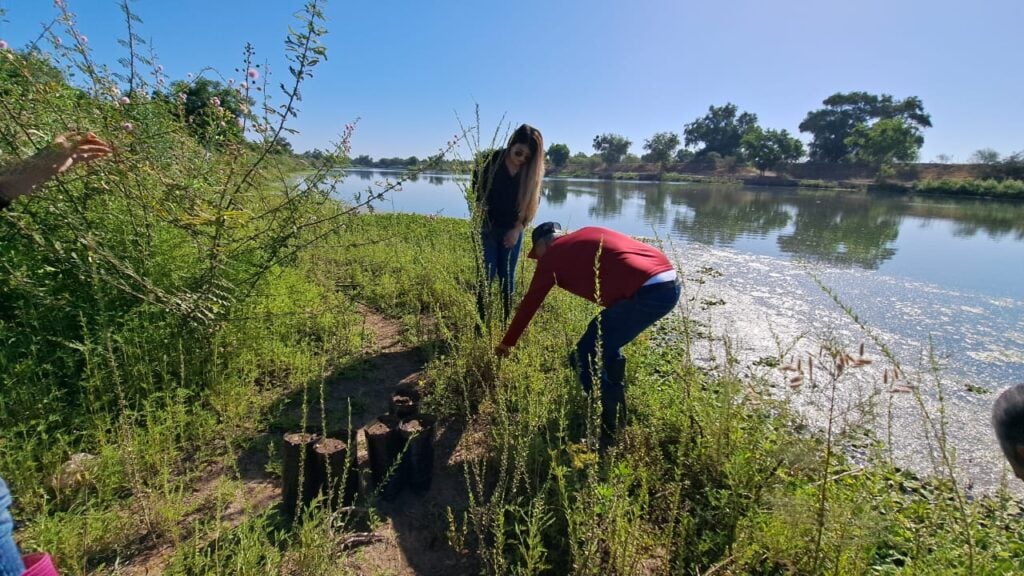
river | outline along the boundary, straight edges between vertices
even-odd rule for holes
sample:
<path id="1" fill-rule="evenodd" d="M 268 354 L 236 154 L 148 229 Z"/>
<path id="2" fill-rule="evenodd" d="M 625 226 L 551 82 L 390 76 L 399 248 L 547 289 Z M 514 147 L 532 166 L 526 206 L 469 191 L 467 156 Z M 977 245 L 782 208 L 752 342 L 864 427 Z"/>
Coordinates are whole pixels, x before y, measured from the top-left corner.
<path id="1" fill-rule="evenodd" d="M 684 309 L 714 336 L 694 346 L 695 359 L 710 370 L 733 371 L 767 383 L 759 392 L 787 398 L 813 425 L 824 428 L 832 386 L 820 364 L 821 345 L 837 341 L 856 358 L 862 341 L 871 364 L 848 370 L 836 383 L 836 428 L 851 431 L 869 429 L 890 442 L 895 461 L 925 474 L 940 466 L 922 414 L 927 409 L 935 428 L 943 410 L 960 480 L 987 491 L 1005 477 L 1001 456 L 988 424 L 990 406 L 999 390 L 1024 379 L 1024 203 L 979 199 L 958 199 L 786 188 L 762 188 L 697 184 L 547 179 L 537 221 L 556 220 L 569 229 L 590 225 L 604 226 L 635 235 L 659 238 L 684 272 Z M 375 205 L 376 210 L 468 217 L 463 176 L 423 174 Z M 336 193 L 341 200 L 400 175 L 392 172 L 352 170 Z M 798 385 L 789 382 L 797 373 L 769 366 L 768 358 L 781 356 L 786 364 L 801 358 L 806 380 Z M 874 335 L 870 335 L 820 287 L 825 285 Z M 807 374 L 806 358 L 818 356 L 818 374 Z M 892 380 L 893 359 L 900 366 L 901 380 Z M 891 351 L 891 360 L 880 351 L 879 342 Z"/>

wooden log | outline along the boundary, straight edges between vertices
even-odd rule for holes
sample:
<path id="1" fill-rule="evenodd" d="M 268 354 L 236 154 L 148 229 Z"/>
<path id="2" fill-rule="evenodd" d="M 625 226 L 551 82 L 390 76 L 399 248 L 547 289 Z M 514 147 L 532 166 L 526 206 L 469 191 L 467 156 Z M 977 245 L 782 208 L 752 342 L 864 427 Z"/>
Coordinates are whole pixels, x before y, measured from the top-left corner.
<path id="1" fill-rule="evenodd" d="M 389 409 L 390 413 L 402 419 L 410 417 L 414 415 L 418 412 L 421 398 L 420 392 L 412 385 L 400 385 L 392 395 L 389 405 Z"/>
<path id="2" fill-rule="evenodd" d="M 392 415 L 402 419 L 414 416 L 418 408 L 416 401 L 412 397 L 396 391 L 391 397 L 389 410 Z"/>
<path id="3" fill-rule="evenodd" d="M 355 495 L 350 493 L 348 489 L 348 478 L 357 472 L 351 465 L 352 460 L 348 456 L 350 452 L 349 445 L 344 441 L 333 438 L 322 438 L 314 445 L 313 449 L 317 456 L 317 482 L 320 495 L 324 497 L 332 510 L 342 506 L 350 506 L 354 500 Z"/>
<path id="4" fill-rule="evenodd" d="M 283 434 L 283 460 L 282 473 L 283 477 L 282 500 L 282 506 L 285 516 L 294 519 L 300 512 L 300 504 L 304 510 L 316 495 L 316 473 L 315 458 L 312 448 L 319 438 L 317 434 L 296 432 Z"/>
<path id="5" fill-rule="evenodd" d="M 429 415 L 420 415 L 403 420 L 399 427 L 399 434 L 405 449 L 405 454 L 403 462 L 405 480 L 408 487 L 415 493 L 422 494 L 428 491 L 432 483 L 434 462 L 434 448 L 433 444 L 436 419 Z"/>
<path id="6" fill-rule="evenodd" d="M 402 486 L 401 469 L 397 464 L 401 450 L 401 440 L 398 435 L 397 429 L 400 422 L 398 418 L 392 415 L 381 415 L 376 421 L 364 430 L 366 436 L 370 467 L 374 490 L 379 493 L 388 501 L 398 496 Z"/>
<path id="7" fill-rule="evenodd" d="M 345 476 L 346 483 L 344 497 L 344 502 L 351 504 L 358 495 L 360 488 L 360 470 L 358 462 L 358 428 L 348 426 L 348 423 L 336 422 L 328 425 L 326 429 L 322 426 L 315 427 L 323 432 L 322 437 L 338 439 L 345 443 L 348 448 L 347 453 L 351 461 L 349 465 L 350 473 Z"/>

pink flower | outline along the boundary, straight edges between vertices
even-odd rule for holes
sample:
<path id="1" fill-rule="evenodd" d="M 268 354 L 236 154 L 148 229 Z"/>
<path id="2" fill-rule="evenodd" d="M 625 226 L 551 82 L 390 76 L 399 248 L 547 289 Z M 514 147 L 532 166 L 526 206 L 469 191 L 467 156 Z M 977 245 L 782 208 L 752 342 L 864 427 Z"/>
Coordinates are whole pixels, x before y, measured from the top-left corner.
<path id="1" fill-rule="evenodd" d="M 54 43 L 59 46 L 62 45 L 62 38 L 58 36 L 54 38 Z"/>
<path id="2" fill-rule="evenodd" d="M 9 49 L 8 48 L 8 43 L 0 38 L 0 51 Z"/>
<path id="3" fill-rule="evenodd" d="M 220 98 L 215 96 L 210 99 L 210 104 L 215 107 L 220 107 L 221 103 Z"/>
<path id="4" fill-rule="evenodd" d="M 130 100 L 129 97 L 125 96 L 124 96 L 120 98 L 120 103 L 124 105 L 130 104 Z"/>
<path id="5" fill-rule="evenodd" d="M 228 79 L 228 85 L 233 85 L 235 81 L 233 78 L 232 79 Z"/>
<path id="6" fill-rule="evenodd" d="M 81 44 L 87 44 L 88 42 L 88 37 L 84 35 L 80 35 L 78 38 Z"/>
<path id="7" fill-rule="evenodd" d="M 193 78 L 193 74 L 190 72 L 186 75 L 188 79 L 192 79 Z"/>
<path id="8" fill-rule="evenodd" d="M 247 72 L 247 75 L 250 79 L 255 80 L 259 78 L 259 72 L 254 68 L 249 68 Z"/>
<path id="9" fill-rule="evenodd" d="M 126 132 L 133 132 L 134 130 L 134 125 L 130 122 L 126 122 L 122 124 L 122 129 Z"/>

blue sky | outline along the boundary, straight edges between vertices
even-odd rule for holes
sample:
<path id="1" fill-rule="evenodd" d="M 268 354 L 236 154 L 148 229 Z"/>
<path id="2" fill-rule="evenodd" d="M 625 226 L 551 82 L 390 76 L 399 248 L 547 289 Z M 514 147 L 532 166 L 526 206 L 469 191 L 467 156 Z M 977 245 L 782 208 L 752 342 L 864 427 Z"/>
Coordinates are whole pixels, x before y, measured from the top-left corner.
<path id="1" fill-rule="evenodd" d="M 543 131 L 547 143 L 567 143 L 572 151 L 593 152 L 590 141 L 601 132 L 621 133 L 634 142 L 631 152 L 641 154 L 643 140 L 660 131 L 682 132 L 683 125 L 704 114 L 709 105 L 730 102 L 758 115 L 762 126 L 795 132 L 802 118 L 832 92 L 856 90 L 921 97 L 935 127 L 926 131 L 922 161 L 943 153 L 964 162 L 975 149 L 990 147 L 1004 154 L 1024 149 L 1024 76 L 1020 73 L 1024 44 L 1024 3 L 1020 0 L 952 1 L 865 0 L 840 2 L 824 0 L 613 1 L 607 0 L 476 2 L 449 0 L 333 0 L 326 5 L 328 58 L 305 88 L 300 118 L 291 125 L 301 133 L 290 137 L 296 149 L 326 148 L 348 122 L 361 118 L 353 140 L 353 153 L 383 156 L 431 155 L 459 130 L 457 116 L 471 122 L 478 103 L 485 130 L 492 133 L 503 115 L 512 125 L 527 121 Z M 144 20 L 140 34 L 151 41 L 166 72 L 173 80 L 210 66 L 231 77 L 240 65 L 244 43 L 251 41 L 278 81 L 286 81 L 283 40 L 302 2 L 287 0 L 133 0 L 130 6 Z M 67 0 L 98 60 L 114 66 L 123 52 L 116 40 L 125 36 L 123 19 L 115 0 Z M 0 37 L 17 49 L 32 41 L 57 12 L 49 0 L 0 0 L 7 13 L 0 25 Z"/>

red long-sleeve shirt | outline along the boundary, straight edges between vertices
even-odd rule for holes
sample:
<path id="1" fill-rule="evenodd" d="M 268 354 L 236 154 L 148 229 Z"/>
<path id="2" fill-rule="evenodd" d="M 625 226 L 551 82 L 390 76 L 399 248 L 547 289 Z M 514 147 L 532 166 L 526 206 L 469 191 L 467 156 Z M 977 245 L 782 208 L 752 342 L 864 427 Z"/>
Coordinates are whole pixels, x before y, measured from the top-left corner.
<path id="1" fill-rule="evenodd" d="M 539 260 L 530 285 L 502 341 L 508 347 L 514 346 L 553 286 L 558 286 L 574 294 L 606 307 L 634 295 L 639 288 L 654 275 L 673 269 L 673 265 L 660 250 L 621 233 L 601 227 L 586 227 L 555 239 Z M 599 288 L 594 280 L 598 276 Z"/>

